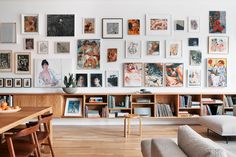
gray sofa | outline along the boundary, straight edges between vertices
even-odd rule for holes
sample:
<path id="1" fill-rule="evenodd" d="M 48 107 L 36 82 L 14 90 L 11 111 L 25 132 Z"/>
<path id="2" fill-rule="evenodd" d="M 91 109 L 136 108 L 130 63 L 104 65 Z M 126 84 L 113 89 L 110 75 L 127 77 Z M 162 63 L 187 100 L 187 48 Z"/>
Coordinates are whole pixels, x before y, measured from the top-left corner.
<path id="1" fill-rule="evenodd" d="M 178 130 L 178 136 L 177 145 L 173 140 L 164 138 L 147 140 L 143 140 L 141 143 L 141 149 L 143 156 L 144 157 L 197 157 L 235 157 L 235 155 L 234 155 L 217 144 L 211 140 L 206 138 L 204 138 L 188 126 L 187 125 L 183 126 L 180 126 Z"/>

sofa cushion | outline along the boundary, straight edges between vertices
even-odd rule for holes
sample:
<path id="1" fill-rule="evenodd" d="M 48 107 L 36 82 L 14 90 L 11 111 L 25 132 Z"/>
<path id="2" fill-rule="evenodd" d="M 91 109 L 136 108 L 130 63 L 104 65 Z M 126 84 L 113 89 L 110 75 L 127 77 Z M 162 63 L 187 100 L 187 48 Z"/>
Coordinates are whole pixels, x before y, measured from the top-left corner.
<path id="1" fill-rule="evenodd" d="M 143 157 L 151 157 L 151 140 L 142 140 L 141 143 L 141 150 Z"/>

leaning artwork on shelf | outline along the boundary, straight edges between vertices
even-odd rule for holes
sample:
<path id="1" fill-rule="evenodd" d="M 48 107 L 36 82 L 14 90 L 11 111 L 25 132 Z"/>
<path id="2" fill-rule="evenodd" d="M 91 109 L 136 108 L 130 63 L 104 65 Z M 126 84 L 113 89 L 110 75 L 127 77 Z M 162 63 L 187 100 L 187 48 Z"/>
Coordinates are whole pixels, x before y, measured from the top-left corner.
<path id="1" fill-rule="evenodd" d="M 31 74 L 31 54 L 27 52 L 18 52 L 16 53 L 15 54 L 15 73 L 18 74 Z"/>
<path id="2" fill-rule="evenodd" d="M 82 73 L 77 73 L 76 76 L 76 86 L 79 87 L 88 87 L 88 74 Z"/>
<path id="3" fill-rule="evenodd" d="M 106 87 L 118 87 L 119 85 L 119 71 L 106 71 Z"/>
<path id="4" fill-rule="evenodd" d="M 82 115 L 82 99 L 80 98 L 68 98 L 67 97 L 66 102 L 64 109 L 64 116 L 73 117 L 81 117 Z"/>
<path id="5" fill-rule="evenodd" d="M 163 66 L 163 64 L 161 63 L 145 63 L 144 66 L 144 86 L 147 87 L 162 87 L 163 85 L 163 69 L 164 71 Z"/>
<path id="6" fill-rule="evenodd" d="M 13 68 L 12 66 L 13 66 L 12 51 L 10 50 L 0 50 L 0 72 L 11 72 Z"/>
<path id="7" fill-rule="evenodd" d="M 228 54 L 228 47 L 229 43 L 228 41 L 228 37 L 224 36 L 212 36 L 210 37 L 209 37 L 208 46 L 209 50 L 209 54 Z"/>
<path id="8" fill-rule="evenodd" d="M 142 79 L 143 71 L 143 64 L 141 63 L 124 63 L 124 67 L 123 65 L 124 71 L 123 69 L 124 73 L 123 75 L 124 79 L 124 87 L 141 87 L 142 85 L 143 77 Z"/>
<path id="9" fill-rule="evenodd" d="M 102 87 L 103 85 L 103 77 L 102 73 L 92 73 L 94 74 L 90 74 L 90 83 L 91 87 Z"/>
<path id="10" fill-rule="evenodd" d="M 183 80 L 184 82 L 183 78 L 184 78 L 183 74 L 184 68 L 184 64 L 182 63 L 169 63 L 165 64 L 165 86 L 168 87 L 182 87 L 183 85 Z"/>
<path id="11" fill-rule="evenodd" d="M 209 11 L 209 33 L 226 33 L 226 11 Z"/>
<path id="12" fill-rule="evenodd" d="M 202 52 L 199 50 L 190 50 L 190 65 L 193 66 L 200 66 L 202 61 Z"/>
<path id="13" fill-rule="evenodd" d="M 189 69 L 188 72 L 188 87 L 201 87 L 201 70 L 199 69 Z"/>

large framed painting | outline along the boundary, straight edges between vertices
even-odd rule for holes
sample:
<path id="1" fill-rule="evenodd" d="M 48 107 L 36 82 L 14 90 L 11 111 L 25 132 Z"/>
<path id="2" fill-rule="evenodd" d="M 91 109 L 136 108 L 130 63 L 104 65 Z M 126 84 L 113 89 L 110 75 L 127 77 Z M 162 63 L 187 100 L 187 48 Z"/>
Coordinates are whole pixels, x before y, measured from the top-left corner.
<path id="1" fill-rule="evenodd" d="M 106 71 L 106 87 L 118 87 L 119 85 L 119 71 Z"/>
<path id="2" fill-rule="evenodd" d="M 127 40 L 126 43 L 126 58 L 130 58 L 133 59 L 137 58 L 141 58 L 141 46 L 142 42 L 138 40 Z"/>
<path id="3" fill-rule="evenodd" d="M 123 18 L 103 18 L 102 21 L 102 38 L 105 39 L 122 39 L 123 37 Z"/>
<path id="4" fill-rule="evenodd" d="M 88 87 L 88 74 L 82 73 L 78 73 L 74 76 L 76 76 L 76 86 L 79 87 Z"/>
<path id="5" fill-rule="evenodd" d="M 228 50 L 229 42 L 228 37 L 222 36 L 211 36 L 210 38 L 209 36 L 208 46 L 209 50 L 209 54 L 228 54 Z"/>
<path id="6" fill-rule="evenodd" d="M 202 52 L 199 50 L 190 50 L 190 65 L 193 66 L 200 66 L 202 61 Z"/>
<path id="7" fill-rule="evenodd" d="M 209 33 L 226 33 L 226 11 L 209 11 Z"/>
<path id="8" fill-rule="evenodd" d="M 83 18 L 83 34 L 96 34 L 96 19 L 94 18 Z"/>
<path id="9" fill-rule="evenodd" d="M 22 14 L 21 16 L 22 30 L 22 34 L 39 34 L 39 14 Z"/>
<path id="10" fill-rule="evenodd" d="M 13 67 L 12 52 L 11 50 L 0 50 L 0 72 L 12 72 Z"/>
<path id="11" fill-rule="evenodd" d="M 128 35 L 140 35 L 140 19 L 128 19 Z"/>
<path id="12" fill-rule="evenodd" d="M 16 53 L 15 54 L 15 73 L 18 74 L 31 74 L 31 53 L 27 52 L 18 52 Z"/>
<path id="13" fill-rule="evenodd" d="M 163 70 L 164 72 L 163 64 L 161 63 L 145 63 L 144 66 L 144 86 L 147 87 L 162 87 L 163 85 L 163 80 L 164 82 L 163 75 Z"/>
<path id="14" fill-rule="evenodd" d="M 188 20 L 188 31 L 194 33 L 200 32 L 200 18 L 198 17 L 189 17 Z"/>
<path id="15" fill-rule="evenodd" d="M 66 102 L 64 109 L 64 116 L 67 117 L 82 117 L 82 107 L 83 103 L 81 102 L 83 102 L 81 98 L 68 98 L 67 97 Z"/>
<path id="16" fill-rule="evenodd" d="M 180 40 L 166 40 L 166 58 L 181 58 L 182 56 L 182 41 Z"/>
<path id="17" fill-rule="evenodd" d="M 0 23 L 0 43 L 13 43 L 13 44 L 17 42 L 17 34 L 16 27 L 16 23 Z"/>
<path id="18" fill-rule="evenodd" d="M 155 55 L 153 56 L 157 55 L 160 55 L 160 41 L 147 41 L 147 55 Z"/>
<path id="19" fill-rule="evenodd" d="M 168 87 L 183 87 L 184 77 L 184 64 L 182 63 L 166 63 L 165 66 L 165 86 Z"/>
<path id="20" fill-rule="evenodd" d="M 124 86 L 125 87 L 141 87 L 142 85 L 143 79 L 142 75 L 143 77 L 143 72 L 144 72 L 143 68 L 143 64 L 141 63 L 124 63 L 123 65 L 124 71 L 123 69 L 124 75 L 123 73 L 124 80 L 123 78 Z"/>
<path id="21" fill-rule="evenodd" d="M 52 37 L 53 37 L 60 36 L 58 37 L 65 36 L 71 37 L 75 36 L 75 15 L 71 14 L 59 14 L 55 15 L 47 15 L 47 36 Z"/>
<path id="22" fill-rule="evenodd" d="M 227 87 L 227 58 L 208 58 L 207 61 L 207 86 L 210 87 Z"/>
<path id="23" fill-rule="evenodd" d="M 188 72 L 188 80 L 187 78 L 188 82 L 188 87 L 201 87 L 201 70 L 199 69 L 189 69 Z"/>
<path id="24" fill-rule="evenodd" d="M 81 39 L 83 40 L 78 40 L 77 47 L 77 69 L 99 69 L 100 67 L 100 39 Z"/>
<path id="25" fill-rule="evenodd" d="M 91 87 L 102 87 L 103 85 L 103 77 L 102 73 L 92 73 L 94 74 L 90 74 L 90 83 Z"/>

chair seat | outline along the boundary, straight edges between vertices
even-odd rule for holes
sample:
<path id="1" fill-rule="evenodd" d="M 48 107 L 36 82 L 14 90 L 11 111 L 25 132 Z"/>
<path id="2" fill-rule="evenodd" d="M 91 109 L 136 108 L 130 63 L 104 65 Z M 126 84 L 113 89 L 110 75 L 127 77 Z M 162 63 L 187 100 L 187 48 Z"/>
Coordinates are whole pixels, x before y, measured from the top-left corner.
<path id="1" fill-rule="evenodd" d="M 39 144 L 43 143 L 49 136 L 50 135 L 46 132 L 42 132 L 38 131 L 36 132 Z"/>

